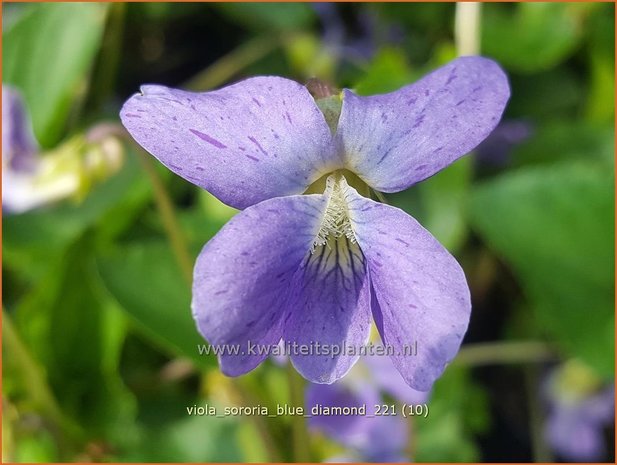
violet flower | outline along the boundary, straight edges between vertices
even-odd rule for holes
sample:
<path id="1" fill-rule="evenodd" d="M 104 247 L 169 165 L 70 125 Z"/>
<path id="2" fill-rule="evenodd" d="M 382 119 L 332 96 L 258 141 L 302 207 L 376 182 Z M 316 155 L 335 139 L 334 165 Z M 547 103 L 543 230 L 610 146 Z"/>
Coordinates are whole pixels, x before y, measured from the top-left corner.
<path id="1" fill-rule="evenodd" d="M 502 121 L 495 129 L 475 150 L 475 160 L 478 164 L 496 167 L 503 167 L 509 164 L 511 151 L 517 146 L 529 138 L 533 133 L 533 127 L 531 123 L 523 119 Z"/>
<path id="2" fill-rule="evenodd" d="M 18 214 L 71 197 L 76 198 L 83 197 L 95 182 L 102 181 L 118 170 L 122 166 L 123 148 L 113 131 L 109 131 L 104 123 L 93 126 L 86 135 L 77 134 L 46 154 L 42 153 L 34 136 L 30 117 L 21 95 L 14 87 L 2 85 L 2 206 L 3 212 Z"/>
<path id="3" fill-rule="evenodd" d="M 296 369 L 310 381 L 329 384 L 345 375 L 358 359 L 358 348 L 368 341 L 372 314 L 385 346 L 393 346 L 392 362 L 411 387 L 427 391 L 457 352 L 470 320 L 470 298 L 465 276 L 459 264 L 430 233 L 404 211 L 366 198 L 371 190 L 396 193 L 438 172 L 481 142 L 499 121 L 510 92 L 506 76 L 493 61 L 480 57 L 461 57 L 415 83 L 390 94 L 362 97 L 343 89 L 339 119 L 327 121 L 304 85 L 279 77 L 253 77 L 213 92 L 195 93 L 148 84 L 124 104 L 120 118 L 135 140 L 175 173 L 205 189 L 230 206 L 243 209 L 208 242 L 197 259 L 194 273 L 192 311 L 201 334 L 215 346 L 237 345 L 242 352 L 219 355 L 221 370 L 232 377 L 254 370 L 268 355 L 267 351 L 256 351 L 251 347 L 275 346 L 281 338 L 300 348 L 289 356 Z M 408 357 L 404 346 L 416 341 L 419 354 Z"/>
<path id="4" fill-rule="evenodd" d="M 409 427 L 403 416 L 375 416 L 370 412 L 370 416 L 358 415 L 348 415 L 316 416 L 309 418 L 309 425 L 312 430 L 322 432 L 328 437 L 339 443 L 347 448 L 349 456 L 343 455 L 348 460 L 342 460 L 341 456 L 335 460 L 331 459 L 328 461 L 371 462 L 389 463 L 400 462 L 409 462 L 405 450 L 409 442 Z M 368 387 L 364 385 L 357 386 L 345 385 L 340 381 L 330 385 L 322 384 L 311 384 L 307 390 L 307 409 L 318 405 L 324 407 L 362 407 L 366 405 L 368 409 L 372 409 L 374 405 L 383 403 L 380 397 Z"/>
<path id="5" fill-rule="evenodd" d="M 337 58 L 349 61 L 367 61 L 374 56 L 381 42 L 395 47 L 403 43 L 404 33 L 402 28 L 395 24 L 390 25 L 384 30 L 379 23 L 379 19 L 375 11 L 366 8 L 358 10 L 355 19 L 359 30 L 354 34 L 346 24 L 340 12 L 340 4 L 327 2 L 312 3 L 313 8 L 317 15 L 323 28 L 322 41 L 324 47 L 330 49 Z"/>
<path id="6" fill-rule="evenodd" d="M 545 398 L 549 406 L 549 410 L 545 428 L 545 436 L 554 451 L 563 459 L 576 462 L 590 462 L 604 460 L 607 452 L 604 435 L 604 429 L 614 424 L 615 394 L 614 385 L 602 386 L 588 368 L 576 361 L 569 361 L 551 373 L 543 388 Z"/>
<path id="7" fill-rule="evenodd" d="M 366 415 L 312 415 L 309 420 L 309 427 L 313 430 L 317 430 L 350 449 L 351 456 L 345 461 L 356 462 L 408 462 L 407 451 L 410 437 L 409 424 L 402 415 L 400 409 L 402 403 L 411 404 L 424 404 L 428 398 L 428 393 L 413 390 L 401 378 L 389 358 L 381 356 L 364 356 L 353 368 L 346 378 L 330 385 L 312 384 L 306 388 L 306 408 L 309 413 L 313 407 L 366 407 Z M 397 415 L 375 415 L 375 405 L 395 405 Z M 382 394 L 389 394 L 395 401 L 384 401 Z M 341 461 L 341 457 L 337 457 L 328 461 Z"/>
<path id="8" fill-rule="evenodd" d="M 2 90 L 2 174 L 3 196 L 2 203 L 3 211 L 12 212 L 23 212 L 39 204 L 38 199 L 34 199 L 29 195 L 31 180 L 37 170 L 38 145 L 33 134 L 31 122 L 20 94 L 13 88 L 3 85 Z"/>

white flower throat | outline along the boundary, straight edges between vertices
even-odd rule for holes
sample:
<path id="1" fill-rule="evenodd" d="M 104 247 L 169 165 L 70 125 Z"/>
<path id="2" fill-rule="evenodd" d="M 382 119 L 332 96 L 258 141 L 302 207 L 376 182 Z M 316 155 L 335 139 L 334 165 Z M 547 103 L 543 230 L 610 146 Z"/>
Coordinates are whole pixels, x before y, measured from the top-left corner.
<path id="1" fill-rule="evenodd" d="M 321 225 L 310 252 L 313 254 L 316 248 L 326 245 L 330 247 L 340 238 L 344 237 L 351 243 L 356 243 L 356 238 L 350 221 L 347 197 L 349 186 L 344 176 L 333 174 L 327 178 L 326 183 L 325 194 L 329 196 L 328 204 L 322 220 Z"/>

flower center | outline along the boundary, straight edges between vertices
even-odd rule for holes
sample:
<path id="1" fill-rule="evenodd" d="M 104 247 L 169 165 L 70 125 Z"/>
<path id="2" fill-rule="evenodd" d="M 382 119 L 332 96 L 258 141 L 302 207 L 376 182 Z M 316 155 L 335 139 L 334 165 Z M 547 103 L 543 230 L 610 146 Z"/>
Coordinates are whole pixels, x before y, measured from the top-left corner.
<path id="1" fill-rule="evenodd" d="M 349 211 L 347 201 L 347 194 L 349 186 L 345 177 L 340 173 L 336 172 L 333 174 L 329 175 L 325 182 L 326 185 L 324 193 L 329 196 L 328 204 L 318 233 L 312 246 L 311 253 L 314 253 L 315 249 L 326 245 L 330 248 L 334 245 L 339 238 L 345 237 L 351 243 L 356 243 L 356 239 L 349 216 Z"/>

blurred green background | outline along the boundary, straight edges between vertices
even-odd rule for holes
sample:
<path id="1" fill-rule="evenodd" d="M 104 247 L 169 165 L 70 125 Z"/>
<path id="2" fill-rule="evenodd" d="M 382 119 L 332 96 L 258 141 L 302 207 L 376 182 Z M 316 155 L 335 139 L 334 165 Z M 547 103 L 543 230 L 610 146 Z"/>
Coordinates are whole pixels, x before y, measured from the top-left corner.
<path id="1" fill-rule="evenodd" d="M 614 374 L 614 7 L 611 3 L 482 4 L 480 53 L 499 61 L 511 80 L 512 98 L 493 139 L 433 178 L 387 199 L 417 218 L 461 261 L 472 289 L 473 313 L 461 356 L 433 388 L 430 417 L 413 424 L 414 461 L 546 461 L 563 459 L 541 438 L 546 411 L 541 392 L 544 375 L 563 362 L 577 360 L 595 385 L 612 383 Z M 187 405 L 274 405 L 288 400 L 284 369 L 268 361 L 246 377 L 234 380 L 221 376 L 214 358 L 199 356 L 195 345 L 202 343 L 190 316 L 190 287 L 182 272 L 177 252 L 186 246 L 193 261 L 203 244 L 236 212 L 166 170 L 125 140 L 122 168 L 98 182 L 85 182 L 73 197 L 20 214 L 3 214 L 3 459 L 9 461 L 291 461 L 288 418 L 233 417 L 224 419 L 187 416 Z M 315 76 L 363 94 L 385 93 L 413 81 L 456 56 L 453 3 L 380 4 L 79 4 L 3 4 L 3 82 L 22 92 L 44 158 L 74 137 L 103 122 L 119 125 L 119 106 L 145 82 L 205 91 L 255 74 L 282 75 L 302 82 Z M 321 461 L 339 450 L 326 437 L 314 436 L 310 442 L 315 461 Z M 614 425 L 608 425 L 603 440 L 613 450 Z M 576 379 L 566 390 L 590 380 Z M 615 460 L 612 451 L 603 460 Z"/>

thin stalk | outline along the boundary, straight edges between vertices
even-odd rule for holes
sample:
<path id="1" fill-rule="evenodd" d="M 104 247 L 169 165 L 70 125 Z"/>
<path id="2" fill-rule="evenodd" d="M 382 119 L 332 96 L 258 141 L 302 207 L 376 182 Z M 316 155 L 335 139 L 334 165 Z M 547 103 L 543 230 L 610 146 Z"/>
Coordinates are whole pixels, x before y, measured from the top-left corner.
<path id="1" fill-rule="evenodd" d="M 544 431 L 543 426 L 544 420 L 544 416 L 542 412 L 542 406 L 539 395 L 538 369 L 534 366 L 529 366 L 525 368 L 525 380 L 529 421 L 529 427 L 532 450 L 533 461 L 536 463 L 547 463 L 554 462 L 554 458 L 544 438 Z"/>
<path id="2" fill-rule="evenodd" d="M 373 191 L 375 195 L 380 202 L 385 204 L 388 205 L 389 203 L 385 197 L 384 194 L 378 191 L 373 189 Z"/>
<path id="3" fill-rule="evenodd" d="M 292 439 L 294 458 L 295 463 L 305 463 L 311 461 L 309 446 L 309 437 L 306 419 L 300 415 L 294 415 L 291 417 L 292 425 Z M 304 405 L 304 381 L 289 361 L 287 368 L 289 390 L 290 392 L 290 400 L 292 408 L 296 409 Z"/>
<path id="4" fill-rule="evenodd" d="M 271 435 L 264 418 L 259 415 L 253 415 L 249 417 L 253 423 L 258 434 L 265 449 L 268 454 L 269 458 L 268 462 L 273 463 L 281 463 L 281 456 Z M 234 380 L 232 385 L 237 395 L 244 405 L 255 405 L 259 403 L 253 394 L 243 386 L 239 380 Z"/>
<path id="5" fill-rule="evenodd" d="M 553 360 L 557 357 L 555 353 L 546 343 L 531 341 L 519 341 L 515 342 L 504 342 L 471 344 L 463 346 L 459 352 L 453 363 L 457 365 L 478 366 L 482 365 L 503 364 L 538 363 Z"/>
<path id="6" fill-rule="evenodd" d="M 454 33 L 457 52 L 459 56 L 477 55 L 480 53 L 481 25 L 481 2 L 457 2 L 455 12 L 455 24 Z"/>
<path id="7" fill-rule="evenodd" d="M 54 432 L 62 446 L 66 445 L 65 439 L 70 439 L 71 442 L 78 443 L 84 439 L 79 427 L 63 414 L 49 385 L 43 369 L 28 350 L 14 326 L 11 317 L 3 308 L 2 317 L 2 329 L 3 345 L 10 356 L 15 362 L 15 366 L 18 368 L 28 395 L 34 404 L 38 406 L 43 416 L 49 420 L 54 427 Z"/>
<path id="8" fill-rule="evenodd" d="M 192 272 L 193 266 L 187 243 L 179 225 L 173 204 L 168 193 L 149 156 L 142 149 L 137 149 L 138 157 L 148 177 L 153 188 L 156 205 L 161 217 L 162 221 L 176 260 L 188 285 L 191 286 L 192 280 Z"/>
<path id="9" fill-rule="evenodd" d="M 186 240 L 178 222 L 174 207 L 166 188 L 155 168 L 150 157 L 141 148 L 136 148 L 141 163 L 148 176 L 153 187 L 156 203 L 177 262 L 185 277 L 189 288 L 192 282 L 192 261 Z M 280 462 L 280 456 L 263 420 L 257 416 L 251 416 L 262 442 L 270 457 L 272 462 Z M 249 404 L 252 397 L 239 383 L 234 383 L 235 391 L 245 404 Z"/>
<path id="10" fill-rule="evenodd" d="M 119 2 L 117 3 L 112 3 L 108 5 L 107 21 L 97 64 L 93 75 L 89 106 L 91 110 L 98 109 L 105 100 L 111 93 L 115 83 L 119 66 L 122 47 L 122 43 L 127 5 Z"/>
<path id="11" fill-rule="evenodd" d="M 243 69 L 262 58 L 275 49 L 281 42 L 281 38 L 277 37 L 265 36 L 267 37 L 257 37 L 244 43 L 226 55 L 224 56 L 183 84 L 183 87 L 190 90 L 201 91 L 207 90 L 218 86 L 226 82 Z"/>
<path id="12" fill-rule="evenodd" d="M 415 423 L 413 415 L 409 415 L 406 420 L 409 428 L 408 437 L 408 442 L 406 450 L 408 453 L 408 457 L 412 458 L 416 457 L 417 447 L 417 436 L 415 430 Z"/>

